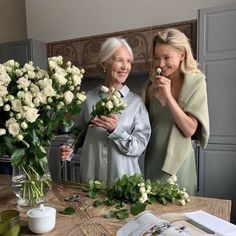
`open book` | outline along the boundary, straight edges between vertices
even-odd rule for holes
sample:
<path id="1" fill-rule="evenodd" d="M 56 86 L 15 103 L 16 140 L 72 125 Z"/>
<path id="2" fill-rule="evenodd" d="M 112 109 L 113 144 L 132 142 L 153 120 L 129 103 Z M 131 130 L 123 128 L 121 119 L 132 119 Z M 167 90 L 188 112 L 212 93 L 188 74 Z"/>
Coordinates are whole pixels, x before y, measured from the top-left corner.
<path id="1" fill-rule="evenodd" d="M 199 211 L 186 213 L 172 213 L 164 214 L 159 217 L 155 216 L 152 212 L 148 211 L 144 211 L 131 220 L 118 230 L 116 236 L 152 236 L 156 235 L 167 236 L 227 236 L 236 236 L 236 226 L 226 221 L 207 213 L 203 211 Z"/>

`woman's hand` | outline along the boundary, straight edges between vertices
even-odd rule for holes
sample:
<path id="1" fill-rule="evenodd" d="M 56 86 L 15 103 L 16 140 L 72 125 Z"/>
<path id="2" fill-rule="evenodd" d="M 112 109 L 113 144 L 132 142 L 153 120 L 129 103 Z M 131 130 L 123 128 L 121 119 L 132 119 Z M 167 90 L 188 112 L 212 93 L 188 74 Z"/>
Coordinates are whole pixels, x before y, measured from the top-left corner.
<path id="1" fill-rule="evenodd" d="M 60 146 L 59 150 L 61 159 L 63 160 L 61 161 L 70 160 L 71 158 L 71 156 L 73 152 L 73 148 L 69 145 L 65 144 L 61 146 Z"/>
<path id="2" fill-rule="evenodd" d="M 167 78 L 163 76 L 156 76 L 154 80 L 153 78 L 152 84 L 150 85 L 149 92 L 148 91 L 149 95 L 151 92 L 152 96 L 156 97 L 163 106 L 165 105 L 168 98 L 172 97 L 171 90 L 171 81 Z"/>
<path id="3" fill-rule="evenodd" d="M 163 76 L 156 76 L 156 77 L 153 82 L 157 93 L 161 94 L 165 99 L 170 98 L 168 97 L 172 96 L 171 91 L 171 80 Z"/>
<path id="4" fill-rule="evenodd" d="M 112 114 L 108 116 L 105 116 L 97 117 L 93 118 L 90 122 L 90 125 L 88 126 L 93 127 L 100 127 L 105 129 L 109 132 L 114 132 L 112 131 L 116 128 L 117 124 L 118 118 L 116 114 Z"/>

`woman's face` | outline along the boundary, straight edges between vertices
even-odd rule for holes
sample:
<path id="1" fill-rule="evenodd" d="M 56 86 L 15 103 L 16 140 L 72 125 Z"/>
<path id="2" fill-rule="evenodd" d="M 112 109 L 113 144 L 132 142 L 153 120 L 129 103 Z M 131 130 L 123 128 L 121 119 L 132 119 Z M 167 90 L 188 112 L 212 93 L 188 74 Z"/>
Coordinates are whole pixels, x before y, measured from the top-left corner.
<path id="1" fill-rule="evenodd" d="M 180 66 L 181 62 L 184 58 L 184 53 L 177 49 L 169 45 L 165 44 L 156 44 L 154 51 L 155 65 L 158 69 L 158 67 L 161 68 L 161 72 L 162 76 L 169 77 L 172 75 L 180 72 Z"/>
<path id="2" fill-rule="evenodd" d="M 131 57 L 129 53 L 125 47 L 121 46 L 122 47 L 119 47 L 108 61 L 104 63 L 104 68 L 106 71 L 106 78 L 110 84 L 112 84 L 114 87 L 116 84 L 119 85 L 125 82 L 128 76 L 131 69 L 132 58 Z"/>

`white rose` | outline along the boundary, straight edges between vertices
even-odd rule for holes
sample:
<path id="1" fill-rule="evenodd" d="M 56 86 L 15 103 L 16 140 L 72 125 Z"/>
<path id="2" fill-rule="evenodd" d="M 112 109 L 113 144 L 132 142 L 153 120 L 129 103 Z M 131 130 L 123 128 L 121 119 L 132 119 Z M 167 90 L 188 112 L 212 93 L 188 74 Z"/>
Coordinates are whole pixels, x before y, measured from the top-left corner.
<path id="1" fill-rule="evenodd" d="M 52 79 L 48 78 L 45 77 L 45 78 L 38 81 L 38 86 L 39 84 L 40 88 L 44 88 L 48 86 L 52 86 L 53 82 Z"/>
<path id="2" fill-rule="evenodd" d="M 142 187 L 139 189 L 140 193 L 145 193 L 146 191 L 145 187 Z"/>
<path id="3" fill-rule="evenodd" d="M 26 72 L 33 71 L 35 70 L 35 67 L 34 67 L 32 62 L 30 63 L 26 63 L 23 68 L 23 71 L 28 71 Z"/>
<path id="4" fill-rule="evenodd" d="M 3 111 L 10 111 L 10 105 L 8 104 L 6 104 L 3 109 L 5 110 Z"/>
<path id="5" fill-rule="evenodd" d="M 108 110 L 110 110 L 114 107 L 113 106 L 112 100 L 111 102 L 110 100 L 106 102 L 106 106 Z"/>
<path id="6" fill-rule="evenodd" d="M 83 74 L 85 73 L 85 70 L 83 68 L 79 71 Z"/>
<path id="7" fill-rule="evenodd" d="M 62 75 L 58 73 L 55 73 L 53 76 L 53 77 L 55 80 L 59 85 L 63 85 L 67 83 L 67 79 Z"/>
<path id="8" fill-rule="evenodd" d="M 38 94 L 36 93 L 39 93 L 40 90 L 38 86 L 34 84 L 31 84 L 30 86 L 30 90 L 34 96 Z"/>
<path id="9" fill-rule="evenodd" d="M 5 135 L 6 134 L 6 130 L 2 128 L 0 128 L 0 136 Z"/>
<path id="10" fill-rule="evenodd" d="M 13 67 L 14 67 L 15 63 L 16 62 L 12 59 L 7 61 L 2 65 Z"/>
<path id="11" fill-rule="evenodd" d="M 33 71 L 28 71 L 28 75 L 30 79 L 33 79 L 35 76 L 35 72 Z"/>
<path id="12" fill-rule="evenodd" d="M 69 91 L 68 91 L 64 93 L 64 97 L 66 104 L 70 104 L 72 101 L 74 97 L 73 93 Z"/>
<path id="13" fill-rule="evenodd" d="M 73 81 L 74 86 L 77 86 L 81 84 L 81 78 L 77 75 L 73 75 L 72 79 Z"/>
<path id="14" fill-rule="evenodd" d="M 30 122 L 32 123 L 35 122 L 39 115 L 38 112 L 39 111 L 35 108 L 28 108 L 25 113 L 25 119 Z"/>
<path id="15" fill-rule="evenodd" d="M 20 112 L 22 109 L 22 104 L 20 99 L 13 99 L 15 100 L 11 101 L 11 108 L 13 111 Z"/>
<path id="16" fill-rule="evenodd" d="M 122 97 L 121 96 L 120 91 L 119 93 L 116 89 L 116 91 L 114 91 L 114 95 L 118 98 Z"/>
<path id="17" fill-rule="evenodd" d="M 25 77 L 22 77 L 18 79 L 17 84 L 21 87 L 19 88 L 24 88 L 22 89 L 27 88 L 28 88 L 31 82 Z"/>
<path id="18" fill-rule="evenodd" d="M 71 73 L 76 75 L 80 75 L 81 73 L 80 69 L 73 65 L 71 68 Z"/>
<path id="19" fill-rule="evenodd" d="M 48 86 L 43 89 L 43 94 L 48 97 L 51 97 L 56 95 L 56 91 L 52 88 L 54 87 Z"/>
<path id="20" fill-rule="evenodd" d="M 2 98 L 0 96 L 0 107 L 4 106 L 4 103 Z"/>
<path id="21" fill-rule="evenodd" d="M 58 66 L 56 62 L 54 61 L 49 61 L 48 64 L 50 69 L 52 70 L 56 68 Z"/>
<path id="22" fill-rule="evenodd" d="M 18 141 L 22 141 L 24 139 L 23 135 L 19 134 L 16 136 L 16 137 Z"/>
<path id="23" fill-rule="evenodd" d="M 67 75 L 66 70 L 60 67 L 56 67 L 55 69 L 55 73 L 61 74 L 61 75 L 65 77 Z"/>
<path id="24" fill-rule="evenodd" d="M 18 135 L 20 130 L 19 124 L 15 122 L 13 122 L 9 124 L 8 129 L 9 133 L 14 137 Z"/>
<path id="25" fill-rule="evenodd" d="M 22 122 L 21 125 L 22 130 L 23 129 L 27 129 L 28 127 L 27 123 L 26 122 Z"/>
<path id="26" fill-rule="evenodd" d="M 0 85 L 0 97 L 3 97 L 7 95 L 8 93 L 7 87 Z"/>
<path id="27" fill-rule="evenodd" d="M 105 93 L 108 93 L 109 92 L 109 88 L 105 86 L 101 86 L 101 89 L 100 90 Z"/>
<path id="28" fill-rule="evenodd" d="M 47 98 L 43 93 L 39 92 L 36 97 L 36 99 L 38 99 L 41 103 L 46 104 L 47 104 Z"/>
<path id="29" fill-rule="evenodd" d="M 27 91 L 25 94 L 24 100 L 26 104 L 27 105 L 31 107 L 34 107 L 33 101 L 33 97 L 31 92 Z"/>
<path id="30" fill-rule="evenodd" d="M 24 74 L 23 73 L 20 69 L 16 69 L 15 74 L 18 76 L 16 77 L 20 77 Z"/>
<path id="31" fill-rule="evenodd" d="M 112 99 L 115 105 L 118 105 L 120 101 L 119 100 L 114 94 L 112 97 Z"/>

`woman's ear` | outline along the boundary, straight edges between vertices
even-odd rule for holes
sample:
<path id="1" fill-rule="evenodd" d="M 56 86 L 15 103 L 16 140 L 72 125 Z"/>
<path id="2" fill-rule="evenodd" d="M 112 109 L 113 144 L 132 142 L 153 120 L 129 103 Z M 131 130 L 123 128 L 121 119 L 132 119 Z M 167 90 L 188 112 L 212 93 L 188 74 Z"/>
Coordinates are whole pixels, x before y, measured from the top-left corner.
<path id="1" fill-rule="evenodd" d="M 185 58 L 185 53 L 186 52 L 182 51 L 180 56 L 180 60 L 183 61 Z"/>

